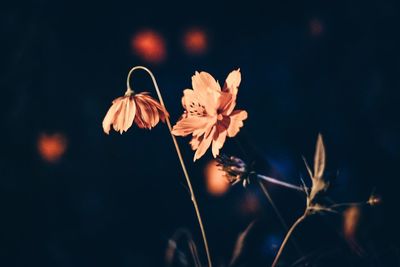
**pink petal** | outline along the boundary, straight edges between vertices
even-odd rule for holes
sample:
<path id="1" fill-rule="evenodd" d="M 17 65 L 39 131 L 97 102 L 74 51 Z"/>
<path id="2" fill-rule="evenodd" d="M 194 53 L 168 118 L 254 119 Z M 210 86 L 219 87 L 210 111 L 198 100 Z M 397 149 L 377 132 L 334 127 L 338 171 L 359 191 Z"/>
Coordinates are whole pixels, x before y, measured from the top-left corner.
<path id="1" fill-rule="evenodd" d="M 225 142 L 227 134 L 227 132 L 226 128 L 220 125 L 217 125 L 217 129 L 215 133 L 213 138 L 212 149 L 212 153 L 214 157 L 214 158 L 218 155 L 220 150 L 223 146 Z"/>
<path id="2" fill-rule="evenodd" d="M 230 116 L 230 122 L 227 130 L 229 138 L 230 137 L 234 137 L 240 130 L 240 129 L 243 125 L 243 120 L 247 119 L 248 114 L 247 113 L 246 111 L 242 110 L 234 110 Z"/>
<path id="3" fill-rule="evenodd" d="M 195 161 L 203 156 L 209 147 L 212 141 L 214 134 L 216 130 L 216 127 L 214 126 L 208 135 L 206 135 L 200 143 L 198 147 L 194 156 L 194 161 Z"/>

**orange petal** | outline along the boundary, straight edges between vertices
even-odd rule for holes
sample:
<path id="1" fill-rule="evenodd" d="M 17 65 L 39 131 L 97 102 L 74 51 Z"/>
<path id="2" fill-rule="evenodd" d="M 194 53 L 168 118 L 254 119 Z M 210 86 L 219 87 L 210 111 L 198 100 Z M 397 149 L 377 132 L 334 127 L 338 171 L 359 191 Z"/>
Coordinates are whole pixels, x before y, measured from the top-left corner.
<path id="1" fill-rule="evenodd" d="M 227 92 L 222 92 L 220 97 L 219 100 L 219 110 L 223 111 L 221 113 L 226 116 L 229 116 L 232 111 L 236 105 L 236 99 L 231 93 Z"/>
<path id="2" fill-rule="evenodd" d="M 104 132 L 109 135 L 110 127 L 113 123 L 115 119 L 115 116 L 120 107 L 121 103 L 121 101 L 116 101 L 120 99 L 121 98 L 118 98 L 114 100 L 113 103 L 106 114 L 106 115 L 103 120 L 102 124 Z"/>
<path id="3" fill-rule="evenodd" d="M 231 99 L 223 108 L 223 114 L 226 115 L 230 115 L 230 114 L 234 109 L 236 105 L 236 101 L 238 89 L 239 86 L 241 81 L 241 76 L 240 69 L 237 70 L 233 71 L 232 71 L 228 76 L 225 83 L 223 88 L 223 92 L 227 92 L 227 93 L 231 94 Z"/>
<path id="4" fill-rule="evenodd" d="M 209 115 L 215 115 L 217 112 L 219 95 L 221 90 L 219 85 L 211 75 L 205 72 L 200 73 L 196 72 L 194 76 L 192 76 L 192 84 L 193 90 L 200 104 L 203 105 Z"/>
<path id="5" fill-rule="evenodd" d="M 201 136 L 194 136 L 190 142 L 190 143 L 192 150 L 197 150 L 201 141 L 203 140 L 203 135 Z"/>
<path id="6" fill-rule="evenodd" d="M 220 150 L 223 146 L 225 142 L 227 134 L 227 129 L 220 125 L 217 125 L 215 133 L 213 137 L 212 149 L 212 153 L 214 157 L 214 158 L 218 155 Z"/>
<path id="7" fill-rule="evenodd" d="M 144 123 L 144 128 L 151 129 L 153 126 L 154 120 L 153 115 L 153 111 L 149 105 L 143 99 L 139 97 L 136 98 L 137 107 L 140 111 L 140 114 L 143 125 Z"/>
<path id="8" fill-rule="evenodd" d="M 136 111 L 136 115 L 134 119 L 135 124 L 140 128 L 143 129 L 143 128 L 147 128 L 147 126 L 143 120 L 142 119 L 142 112 L 137 106 Z M 138 103 L 136 101 L 136 107 Z"/>
<path id="9" fill-rule="evenodd" d="M 208 117 L 185 117 L 187 118 L 183 118 L 177 122 L 174 126 L 171 133 L 177 136 L 185 136 L 192 133 L 196 131 L 196 136 L 200 135 L 206 132 L 208 128 L 210 121 Z"/>
<path id="10" fill-rule="evenodd" d="M 185 89 L 184 91 L 184 95 L 182 98 L 182 104 L 185 109 L 186 109 L 188 116 L 204 116 L 208 114 L 205 105 L 203 100 L 203 103 L 200 99 L 200 96 L 190 89 Z"/>
<path id="11" fill-rule="evenodd" d="M 115 131 L 119 131 L 121 135 L 122 134 L 124 130 L 125 112 L 127 105 L 129 102 L 128 98 L 126 98 L 124 97 L 121 101 L 121 105 L 119 110 L 118 110 L 116 114 L 115 119 L 113 126 Z"/>
<path id="12" fill-rule="evenodd" d="M 231 93 L 236 96 L 237 92 L 237 90 L 241 82 L 241 76 L 240 69 L 236 70 L 235 70 L 230 73 L 227 78 L 224 85 L 223 90 Z"/>
<path id="13" fill-rule="evenodd" d="M 220 85 L 218 83 L 209 73 L 205 72 L 196 72 L 194 76 L 192 78 L 192 84 L 194 91 L 203 90 L 207 89 L 207 88 L 218 91 L 221 91 Z"/>
<path id="14" fill-rule="evenodd" d="M 216 128 L 217 127 L 213 126 L 211 132 L 203 138 L 198 147 L 194 156 L 194 161 L 195 161 L 203 156 L 209 147 L 212 141 Z"/>
<path id="15" fill-rule="evenodd" d="M 124 130 L 125 131 L 126 131 L 132 126 L 136 112 L 136 105 L 133 99 L 131 98 L 127 101 L 127 105 L 125 113 Z"/>
<path id="16" fill-rule="evenodd" d="M 248 114 L 247 113 L 246 111 L 242 110 L 234 110 L 230 116 L 230 122 L 227 130 L 229 138 L 230 137 L 234 137 L 240 130 L 240 129 L 243 125 L 243 120 L 247 119 Z"/>
<path id="17" fill-rule="evenodd" d="M 145 124 L 145 128 L 149 128 L 149 129 L 157 125 L 160 120 L 160 119 L 164 122 L 166 117 L 169 117 L 169 114 L 161 104 L 150 96 L 147 92 L 143 92 L 136 95 L 136 99 L 139 104 L 140 104 L 141 108 L 141 122 Z"/>
<path id="18" fill-rule="evenodd" d="M 183 92 L 183 96 L 181 102 L 182 100 L 182 106 L 185 108 L 183 109 L 189 110 L 190 105 L 193 103 L 199 103 L 199 100 L 192 89 L 185 89 Z"/>
<path id="19" fill-rule="evenodd" d="M 151 104 L 147 98 L 145 98 L 143 99 L 146 106 L 146 109 L 149 113 L 151 120 L 151 126 L 153 127 L 157 125 L 159 121 L 158 111 L 156 107 L 155 106 Z"/>
<path id="20" fill-rule="evenodd" d="M 149 103 L 150 104 L 154 107 L 155 107 L 159 116 L 162 121 L 165 121 L 165 118 L 168 117 L 169 117 L 169 113 L 166 110 L 160 103 L 150 96 L 146 96 L 148 97 L 146 98 Z"/>

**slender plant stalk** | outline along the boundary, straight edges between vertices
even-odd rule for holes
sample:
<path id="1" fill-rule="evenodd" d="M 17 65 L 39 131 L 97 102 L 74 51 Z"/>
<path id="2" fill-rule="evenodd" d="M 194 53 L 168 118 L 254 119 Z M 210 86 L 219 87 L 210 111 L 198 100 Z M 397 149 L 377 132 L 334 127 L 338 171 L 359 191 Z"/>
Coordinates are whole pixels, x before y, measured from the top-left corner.
<path id="1" fill-rule="evenodd" d="M 353 202 L 343 203 L 335 204 L 328 207 L 330 208 L 347 207 L 350 206 L 360 206 L 369 204 L 369 202 L 367 201 L 365 202 Z"/>
<path id="2" fill-rule="evenodd" d="M 289 228 L 287 224 L 273 200 L 267 189 L 259 178 L 257 180 L 262 190 L 276 214 L 282 225 L 285 231 L 289 231 Z M 295 240 L 292 239 L 292 243 L 297 251 L 300 255 L 302 254 L 300 249 Z"/>
<path id="3" fill-rule="evenodd" d="M 289 183 L 283 182 L 274 178 L 259 174 L 257 174 L 257 178 L 264 180 L 270 183 L 274 184 L 288 188 L 303 192 L 305 192 L 304 188 L 299 186 L 294 185 Z"/>
<path id="4" fill-rule="evenodd" d="M 277 264 L 285 246 L 289 239 L 291 235 L 297 226 L 305 219 L 307 215 L 307 210 L 303 215 L 296 220 L 296 221 L 291 227 L 287 233 L 285 237 L 273 262 L 271 267 L 275 267 Z"/>
<path id="5" fill-rule="evenodd" d="M 166 117 L 166 122 L 171 136 L 182 168 L 186 181 L 188 185 L 191 197 L 192 202 L 196 213 L 202 236 L 207 257 L 208 265 L 210 267 L 212 267 L 212 263 L 210 254 L 208 244 L 204 227 L 201 217 L 198 205 L 193 189 L 190 178 L 187 171 L 178 143 L 175 137 L 172 133 L 172 127 L 170 121 L 168 117 Z M 161 105 L 166 109 L 161 93 L 155 78 L 153 74 L 150 70 L 145 67 L 141 66 L 134 66 L 129 72 L 127 78 L 127 88 L 130 88 L 130 77 L 133 71 L 140 69 L 145 71 L 149 74 L 151 78 L 159 99 Z"/>

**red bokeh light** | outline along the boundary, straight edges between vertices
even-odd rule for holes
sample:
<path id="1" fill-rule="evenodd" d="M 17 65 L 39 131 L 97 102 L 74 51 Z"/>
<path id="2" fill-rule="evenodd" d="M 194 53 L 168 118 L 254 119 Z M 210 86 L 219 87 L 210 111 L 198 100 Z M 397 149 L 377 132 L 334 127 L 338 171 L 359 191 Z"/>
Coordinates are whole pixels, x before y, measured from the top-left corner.
<path id="1" fill-rule="evenodd" d="M 212 195 L 216 196 L 220 196 L 227 192 L 227 189 L 228 191 L 230 185 L 225 176 L 225 174 L 220 168 L 215 160 L 211 160 L 207 165 L 205 169 L 205 173 L 206 185 L 207 191 Z"/>
<path id="2" fill-rule="evenodd" d="M 191 29 L 186 32 L 183 39 L 184 46 L 187 52 L 191 54 L 202 54 L 207 51 L 208 41 L 207 35 L 203 30 L 199 29 Z"/>
<path id="3" fill-rule="evenodd" d="M 37 144 L 37 148 L 39 153 L 44 160 L 51 163 L 57 162 L 63 155 L 65 153 L 67 146 L 67 142 L 65 137 L 61 134 L 41 134 L 38 139 Z"/>
<path id="4" fill-rule="evenodd" d="M 311 35 L 316 36 L 318 36 L 322 34 L 324 29 L 323 25 L 321 21 L 317 19 L 312 19 L 309 24 L 310 31 Z"/>
<path id="5" fill-rule="evenodd" d="M 260 203 L 258 198 L 254 193 L 248 192 L 247 192 L 241 201 L 240 206 L 240 210 L 243 215 L 247 215 L 256 214 L 260 209 Z"/>
<path id="6" fill-rule="evenodd" d="M 156 32 L 152 30 L 144 30 L 140 32 L 133 36 L 131 44 L 133 49 L 134 53 L 140 57 L 144 60 L 150 63 L 161 63 L 166 57 L 166 51 L 165 42 L 162 36 Z"/>

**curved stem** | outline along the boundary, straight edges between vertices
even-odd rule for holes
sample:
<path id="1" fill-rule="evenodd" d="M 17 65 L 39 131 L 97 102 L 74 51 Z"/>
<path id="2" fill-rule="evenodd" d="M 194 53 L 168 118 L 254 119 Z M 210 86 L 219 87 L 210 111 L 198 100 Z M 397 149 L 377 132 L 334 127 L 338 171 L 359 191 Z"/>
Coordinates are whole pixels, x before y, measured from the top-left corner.
<path id="1" fill-rule="evenodd" d="M 285 231 L 288 231 L 289 229 L 289 228 L 286 222 L 280 212 L 278 208 L 275 204 L 272 198 L 267 189 L 264 185 L 260 179 L 257 180 L 262 190 L 269 202 L 277 216 Z M 297 251 L 300 255 L 302 254 L 300 249 L 295 240 L 292 240 L 292 244 L 293 244 Z"/>
<path id="2" fill-rule="evenodd" d="M 307 216 L 305 212 L 301 217 L 299 217 L 296 221 L 291 227 L 287 233 L 285 237 L 275 258 L 272 264 L 272 267 L 274 267 L 276 266 L 281 255 L 285 246 L 289 239 L 291 235 L 295 229 L 306 217 Z"/>
<path id="3" fill-rule="evenodd" d="M 172 133 L 172 127 L 170 121 L 168 117 L 166 117 L 166 122 L 172 139 L 183 171 L 186 181 L 188 185 L 191 197 L 192 202 L 194 206 L 200 228 L 202 235 L 203 240 L 208 262 L 208 267 L 212 267 L 212 263 L 207 240 L 206 235 L 200 213 L 198 205 L 193 189 L 190 178 L 187 171 L 180 149 L 177 141 L 175 137 Z M 155 78 L 153 74 L 150 70 L 145 67 L 141 66 L 134 66 L 129 72 L 127 78 L 127 89 L 130 90 L 130 77 L 133 71 L 140 69 L 146 71 L 150 75 L 158 97 L 161 104 L 165 110 L 167 110 L 164 103 L 161 93 Z"/>

